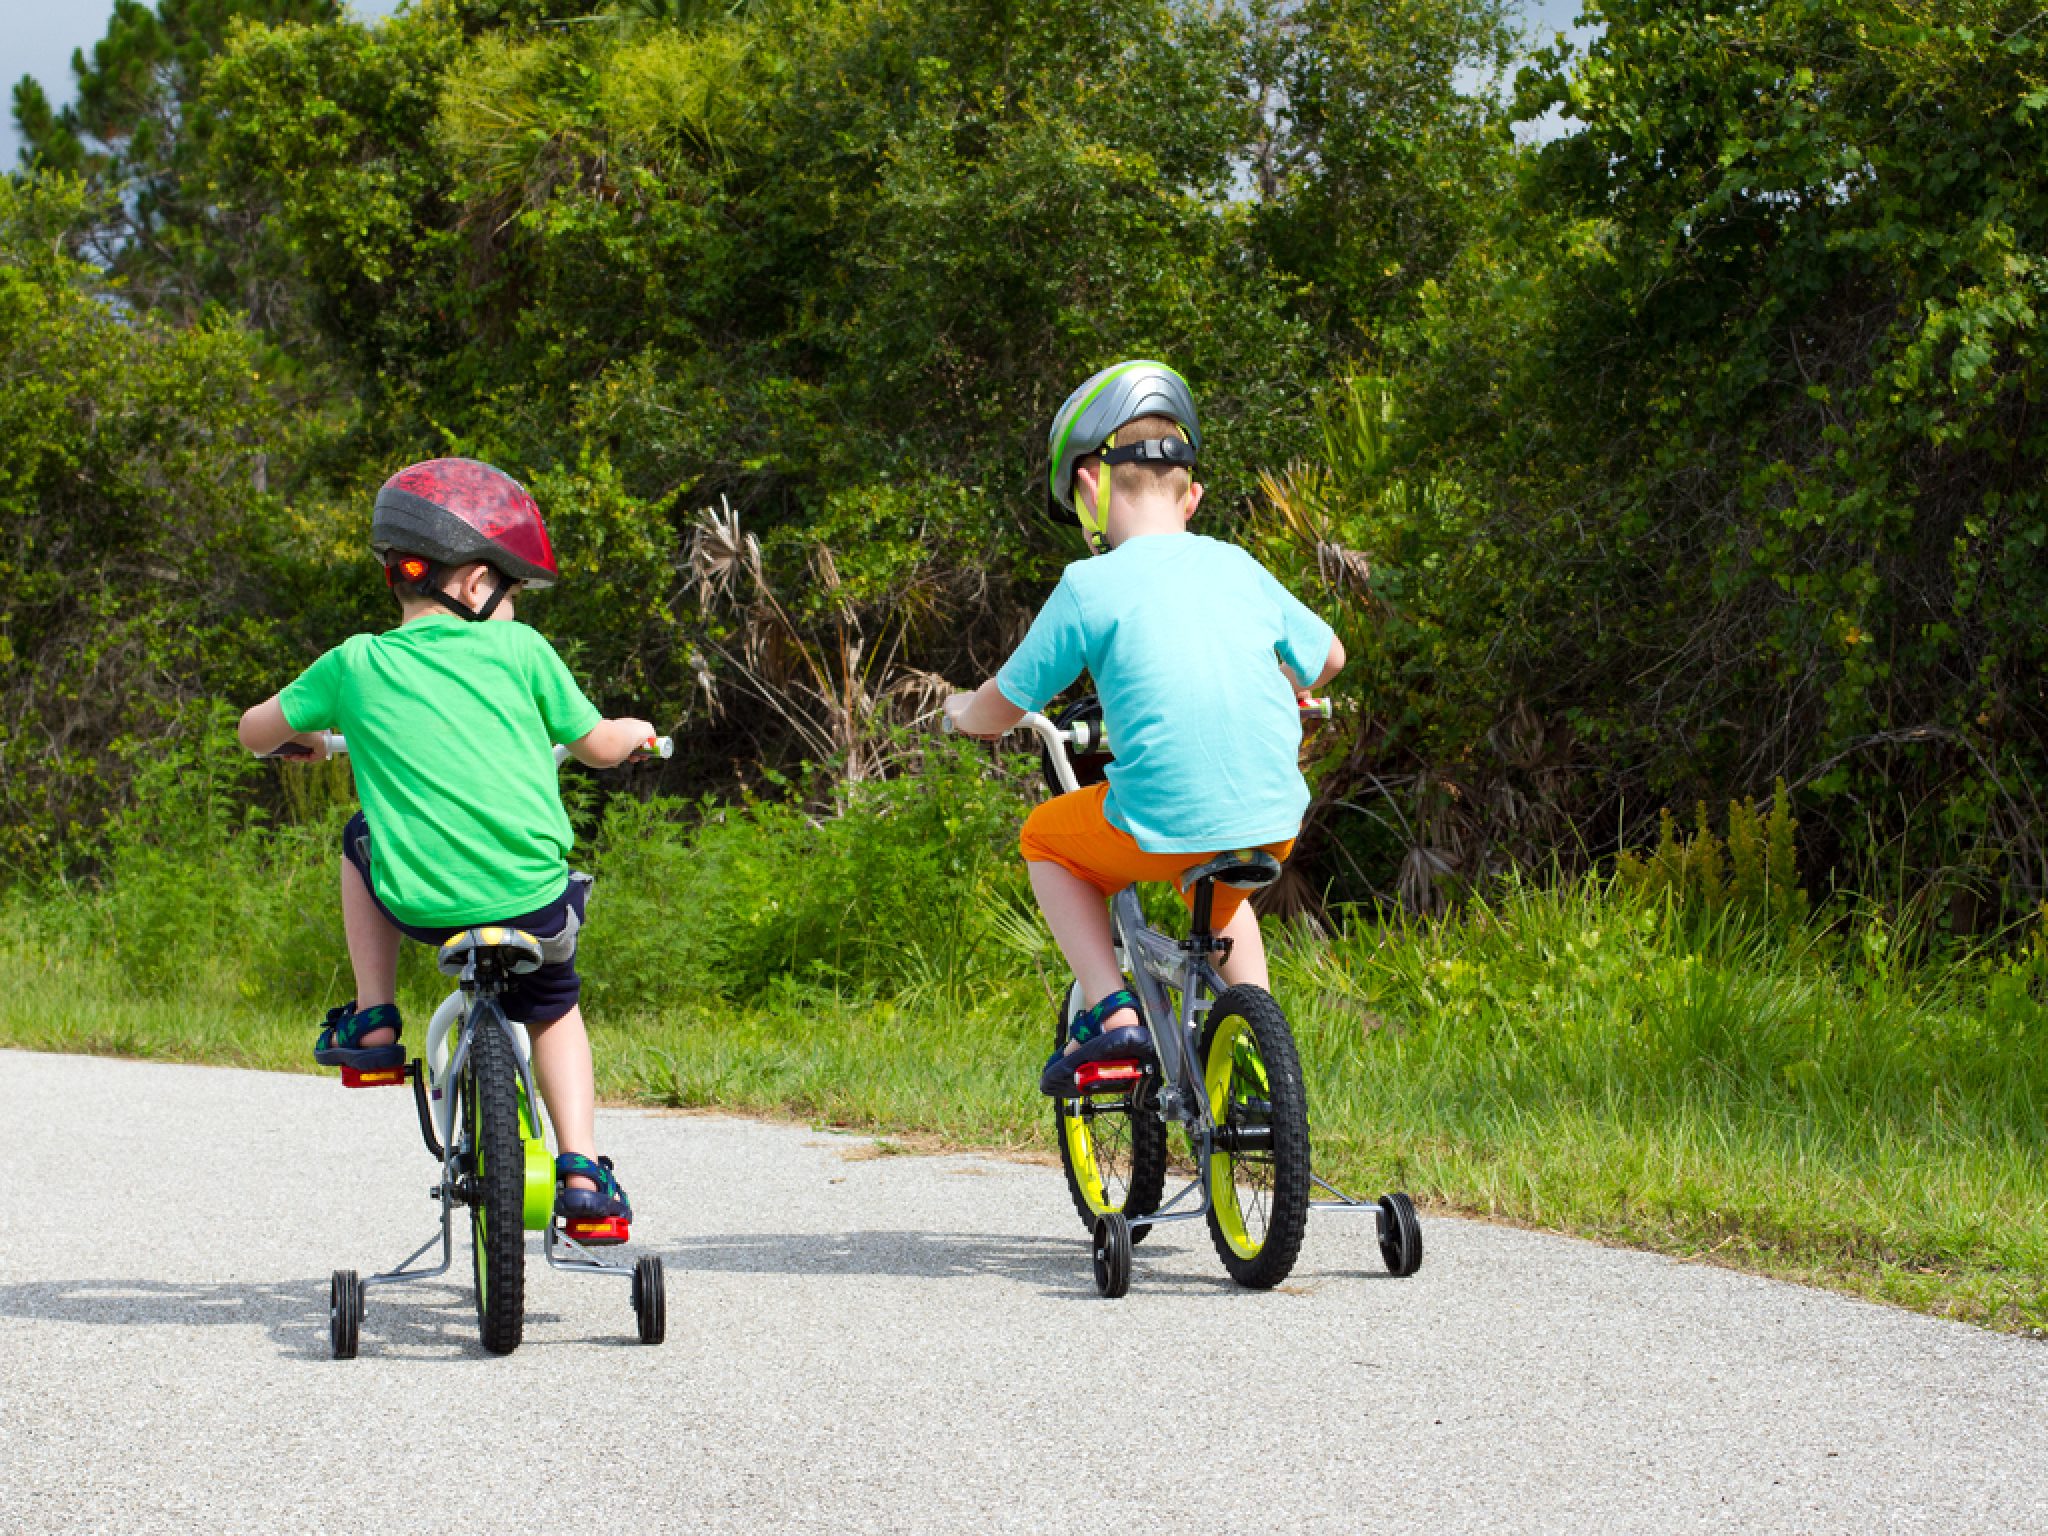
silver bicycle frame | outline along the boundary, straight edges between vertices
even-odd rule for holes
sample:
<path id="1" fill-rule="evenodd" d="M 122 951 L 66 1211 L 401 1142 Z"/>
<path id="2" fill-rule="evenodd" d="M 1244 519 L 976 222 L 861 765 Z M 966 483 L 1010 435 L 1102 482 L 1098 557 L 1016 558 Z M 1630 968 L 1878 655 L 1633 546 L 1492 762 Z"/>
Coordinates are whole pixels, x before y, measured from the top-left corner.
<path id="1" fill-rule="evenodd" d="M 454 1105 L 447 1098 L 448 1086 L 460 1080 L 477 1029 L 495 1027 L 505 1032 L 519 1076 L 527 1112 L 536 1128 L 541 1124 L 542 1109 L 528 1053 L 520 1048 L 519 1032 L 492 997 L 474 996 L 466 984 L 460 993 L 465 1005 L 463 1022 L 455 1048 L 442 1072 L 432 1079 L 432 1092 L 437 1103 L 447 1103 L 446 1112 L 437 1110 L 435 1118 L 442 1129 L 442 1171 L 439 1185 L 428 1192 L 441 1203 L 440 1230 L 391 1270 L 363 1277 L 362 1288 L 435 1278 L 452 1268 L 454 1207 L 459 1201 L 460 1160 L 468 1150 L 468 1134 L 458 1124 Z M 543 1254 L 549 1267 L 589 1273 L 613 1274 L 631 1280 L 632 1267 L 605 1259 L 565 1235 L 552 1218 L 544 1231 Z M 441 1260 L 431 1267 L 411 1267 L 439 1241 Z M 424 1072 L 427 1063 L 423 1057 L 416 1065 Z"/>
<path id="2" fill-rule="evenodd" d="M 1124 887 L 1110 901 L 1119 964 L 1131 980 L 1160 1061 L 1162 1081 L 1156 1110 L 1164 1121 L 1181 1123 L 1187 1131 L 1197 1167 L 1195 1178 L 1153 1212 L 1129 1218 L 1134 1229 L 1166 1221 L 1197 1219 L 1207 1214 L 1213 1201 L 1206 1174 L 1215 1127 L 1197 1052 L 1198 1030 L 1211 1002 L 1224 990 L 1223 979 L 1207 958 L 1149 926 L 1135 887 Z M 1087 750 L 1109 746 L 1101 725 L 1090 723 L 1064 730 L 1038 710 L 1026 713 L 1013 729 L 1028 729 L 1038 737 L 1065 793 L 1079 790 L 1068 747 Z M 1354 1198 L 1310 1171 L 1312 1184 L 1332 1198 L 1310 1200 L 1311 1209 L 1356 1211 L 1373 1215 L 1376 1229 L 1385 1230 L 1385 1214 L 1375 1202 Z M 1191 1193 L 1199 1197 L 1193 1209 L 1176 1210 Z M 1167 991 L 1177 992 L 1180 1002 L 1177 1012 Z"/>

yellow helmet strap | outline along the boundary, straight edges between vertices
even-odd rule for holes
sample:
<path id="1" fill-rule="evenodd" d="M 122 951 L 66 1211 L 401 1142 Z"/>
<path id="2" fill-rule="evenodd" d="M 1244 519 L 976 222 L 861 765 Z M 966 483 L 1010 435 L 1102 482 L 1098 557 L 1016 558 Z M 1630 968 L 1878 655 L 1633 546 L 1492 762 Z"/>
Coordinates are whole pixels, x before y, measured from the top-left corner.
<path id="1" fill-rule="evenodd" d="M 1105 461 L 1101 463 L 1093 509 L 1089 507 L 1085 496 L 1078 494 L 1074 497 L 1077 517 L 1092 554 L 1104 553 L 1108 546 L 1107 534 L 1111 499 L 1111 465 Z M 1110 449 L 1116 445 L 1113 432 L 1103 446 Z"/>

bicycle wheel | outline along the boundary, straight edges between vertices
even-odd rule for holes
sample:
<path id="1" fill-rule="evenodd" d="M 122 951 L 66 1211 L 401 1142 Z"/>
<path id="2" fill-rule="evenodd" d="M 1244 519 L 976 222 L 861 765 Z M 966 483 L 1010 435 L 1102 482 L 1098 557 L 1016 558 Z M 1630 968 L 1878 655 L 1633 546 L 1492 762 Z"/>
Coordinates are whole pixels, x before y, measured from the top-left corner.
<path id="1" fill-rule="evenodd" d="M 470 1022 L 472 1040 L 462 1088 L 470 1148 L 473 1267 L 477 1316 L 482 1344 L 487 1351 L 503 1355 L 517 1348 L 523 1336 L 524 1258 L 524 1151 L 518 1106 L 517 1061 L 500 1012 L 487 1003 L 473 1010 Z"/>
<path id="2" fill-rule="evenodd" d="M 1296 1262 L 1306 1229 L 1310 1195 L 1310 1154 L 1305 1092 L 1296 1048 L 1285 1016 L 1270 995 L 1257 987 L 1241 986 L 1226 990 L 1209 1009 L 1198 1052 L 1215 1129 L 1207 1170 L 1211 1207 L 1207 1220 L 1214 1246 L 1232 1279 L 1250 1288 L 1271 1288 L 1284 1280 Z"/>
<path id="3" fill-rule="evenodd" d="M 1154 1079 L 1149 1078 L 1120 1098 L 1108 1094 L 1054 1099 L 1054 1128 L 1069 1191 L 1084 1226 L 1093 1233 L 1098 1217 L 1116 1211 L 1133 1217 L 1155 1211 L 1163 1193 L 1167 1164 L 1167 1129 L 1153 1107 Z M 1071 1020 L 1083 1005 L 1078 983 L 1073 983 L 1056 1024 L 1055 1049 L 1064 1049 Z M 1131 1229 L 1130 1242 L 1141 1242 L 1152 1228 L 1144 1226 Z"/>

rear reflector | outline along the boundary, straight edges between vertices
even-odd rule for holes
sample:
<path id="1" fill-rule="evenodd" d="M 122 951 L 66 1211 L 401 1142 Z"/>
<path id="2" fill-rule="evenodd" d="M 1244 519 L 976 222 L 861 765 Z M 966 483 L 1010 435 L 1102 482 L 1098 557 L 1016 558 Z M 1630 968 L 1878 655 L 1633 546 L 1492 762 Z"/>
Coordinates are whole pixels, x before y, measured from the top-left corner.
<path id="1" fill-rule="evenodd" d="M 1132 1060 L 1112 1060 L 1086 1063 L 1075 1069 L 1075 1085 L 1077 1090 L 1085 1092 L 1100 1088 L 1120 1087 L 1141 1081 L 1146 1073 L 1143 1064 Z"/>
<path id="2" fill-rule="evenodd" d="M 576 1242 L 593 1246 L 624 1243 L 629 1240 L 629 1223 L 620 1217 L 592 1221 L 563 1221 L 563 1232 Z"/>
<path id="3" fill-rule="evenodd" d="M 341 1070 L 344 1087 L 359 1088 L 399 1085 L 408 1081 L 408 1074 L 403 1066 L 383 1069 L 361 1070 L 344 1066 Z"/>

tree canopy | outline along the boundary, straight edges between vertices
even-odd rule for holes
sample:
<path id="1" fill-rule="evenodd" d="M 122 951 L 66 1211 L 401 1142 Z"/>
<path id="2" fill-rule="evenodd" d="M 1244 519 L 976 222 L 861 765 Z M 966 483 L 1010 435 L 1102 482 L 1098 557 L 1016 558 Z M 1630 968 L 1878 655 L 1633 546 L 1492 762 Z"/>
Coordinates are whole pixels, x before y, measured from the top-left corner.
<path id="1" fill-rule="evenodd" d="M 123 694 L 171 702 L 282 671 L 386 610 L 360 546 L 369 493 L 403 462 L 454 451 L 498 461 L 539 494 L 571 577 L 533 616 L 571 649 L 602 701 L 694 723 L 677 786 L 719 792 L 805 759 L 888 773 L 890 735 L 936 687 L 992 668 L 1075 545 L 1041 517 L 1044 426 L 1071 384 L 1119 355 L 1167 356 L 1197 384 L 1214 527 L 1252 544 L 1347 634 L 1358 713 L 1324 763 L 1306 865 L 1339 898 L 1473 878 L 1510 861 L 1573 860 L 1644 838 L 1663 805 L 1796 787 L 1814 857 L 1851 879 L 1883 867 L 1944 913 L 2048 895 L 2037 793 L 2048 780 L 2039 326 L 2048 63 L 2023 6 L 1745 0 L 1715 7 L 1593 0 L 1593 41 L 1525 57 L 1499 0 L 1011 3 L 1007 0 L 421 1 L 374 25 L 318 0 L 123 0 L 62 114 L 32 80 L 15 89 L 25 162 L 0 213 L 15 356 L 67 359 L 18 401 L 39 465 L 89 460 L 126 520 L 89 557 L 108 572 L 177 563 L 203 616 L 146 661 L 116 641 L 165 600 L 142 581 L 83 605 L 52 542 L 19 540 L 3 643 L 109 655 Z M 67 816 L 85 825 L 120 798 L 116 721 L 29 692 L 11 702 L 10 741 L 64 738 L 103 766 Z M 87 482 L 46 467 L 13 471 L 9 517 L 47 529 Z M 8 815 L 26 819 L 69 793 L 25 757 Z M 1556 109 L 1567 132 L 1521 144 L 1511 124 Z M 227 536 L 241 573 L 180 563 Z"/>

